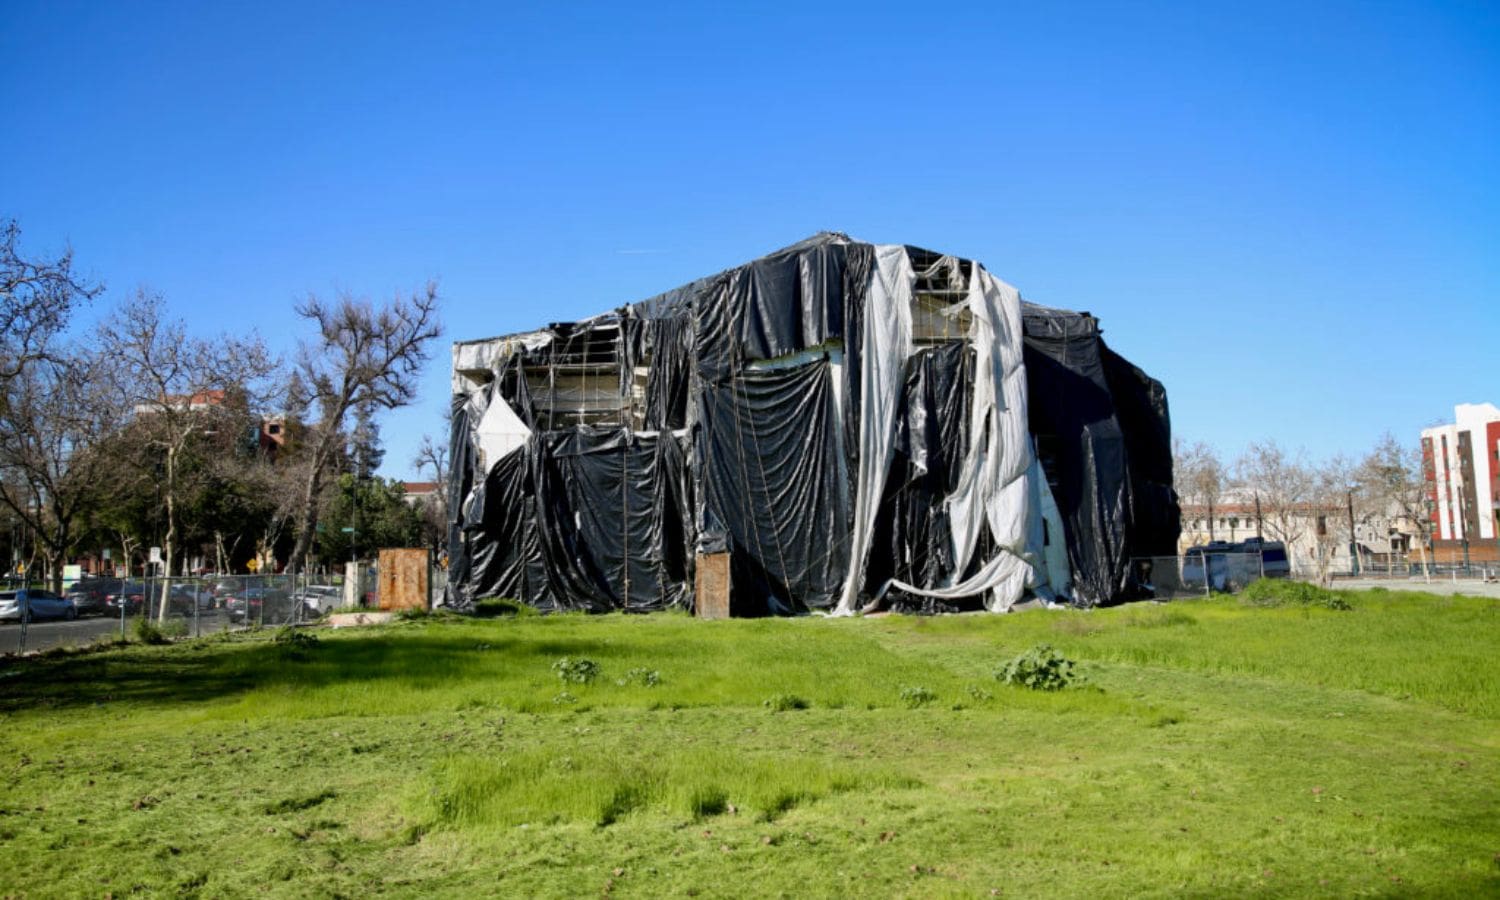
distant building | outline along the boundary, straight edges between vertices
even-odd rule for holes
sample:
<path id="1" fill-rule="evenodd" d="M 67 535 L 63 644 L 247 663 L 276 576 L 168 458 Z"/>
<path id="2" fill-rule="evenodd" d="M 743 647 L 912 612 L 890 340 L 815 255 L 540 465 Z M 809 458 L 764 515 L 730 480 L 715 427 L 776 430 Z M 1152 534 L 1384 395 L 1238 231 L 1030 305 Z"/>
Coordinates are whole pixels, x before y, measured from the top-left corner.
<path id="1" fill-rule="evenodd" d="M 441 486 L 439 482 L 416 482 L 406 481 L 402 482 L 403 498 L 407 503 L 417 507 L 436 497 Z"/>
<path id="2" fill-rule="evenodd" d="M 1321 553 L 1329 553 L 1333 571 L 1345 571 L 1351 566 L 1347 508 L 1342 502 L 1324 505 L 1308 502 L 1289 512 L 1282 528 L 1272 522 L 1270 513 L 1260 508 L 1252 488 L 1234 487 L 1226 489 L 1212 507 L 1212 517 L 1208 506 L 1190 493 L 1181 496 L 1182 526 L 1177 552 L 1216 541 L 1234 543 L 1253 538 L 1283 542 L 1294 569 L 1304 570 L 1314 566 Z M 1361 509 L 1354 516 L 1354 548 L 1359 554 L 1361 567 L 1380 566 L 1398 563 L 1419 546 L 1414 525 L 1401 517 L 1398 511 Z M 1339 537 L 1335 541 L 1322 540 L 1331 530 Z"/>
<path id="3" fill-rule="evenodd" d="M 1454 423 L 1425 429 L 1421 434 L 1424 475 L 1431 507 L 1431 528 L 1437 558 L 1460 561 L 1459 554 L 1466 552 L 1473 561 L 1496 561 L 1500 531 L 1500 409 L 1489 403 L 1456 405 Z"/>

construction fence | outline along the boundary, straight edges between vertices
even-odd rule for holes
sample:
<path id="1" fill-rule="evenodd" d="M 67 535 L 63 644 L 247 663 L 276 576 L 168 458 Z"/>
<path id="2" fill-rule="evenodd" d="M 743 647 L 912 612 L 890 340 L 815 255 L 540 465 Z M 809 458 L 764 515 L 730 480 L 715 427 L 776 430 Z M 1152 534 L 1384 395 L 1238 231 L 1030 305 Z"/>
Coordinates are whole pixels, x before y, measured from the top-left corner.
<path id="1" fill-rule="evenodd" d="M 1150 599 L 1167 600 L 1209 596 L 1213 593 L 1236 593 L 1257 578 L 1273 576 L 1279 573 L 1267 573 L 1262 554 L 1222 552 L 1179 556 L 1140 557 L 1131 560 L 1136 581 Z"/>

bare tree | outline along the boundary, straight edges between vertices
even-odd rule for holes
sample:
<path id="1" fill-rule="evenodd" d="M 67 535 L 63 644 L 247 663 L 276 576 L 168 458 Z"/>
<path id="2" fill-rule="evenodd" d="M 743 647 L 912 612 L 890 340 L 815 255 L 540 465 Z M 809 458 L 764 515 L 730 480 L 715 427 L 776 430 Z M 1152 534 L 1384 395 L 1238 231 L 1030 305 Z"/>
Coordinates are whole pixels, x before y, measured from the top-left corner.
<path id="1" fill-rule="evenodd" d="M 1337 455 L 1322 463 L 1309 467 L 1310 484 L 1309 513 L 1313 519 L 1313 530 L 1317 555 L 1315 560 L 1318 582 L 1326 587 L 1331 581 L 1333 559 L 1339 546 L 1347 546 L 1351 554 L 1351 561 L 1356 552 L 1355 513 L 1355 495 L 1358 489 L 1352 462 L 1342 455 Z"/>
<path id="2" fill-rule="evenodd" d="M 98 295 L 103 287 L 90 283 L 73 273 L 71 249 L 56 258 L 38 261 L 24 258 L 17 247 L 21 231 L 15 220 L 0 221 L 0 387 L 18 376 L 25 367 L 45 357 L 49 342 L 63 329 L 73 309 Z"/>
<path id="3" fill-rule="evenodd" d="M 445 442 L 433 440 L 432 435 L 424 435 L 411 463 L 419 474 L 428 473 L 438 487 L 423 503 L 424 532 L 431 547 L 441 548 L 447 537 L 447 490 L 449 475 L 449 447 Z"/>
<path id="4" fill-rule="evenodd" d="M 1314 491 L 1314 476 L 1302 453 L 1290 455 L 1273 440 L 1251 443 L 1236 465 L 1240 479 L 1255 493 L 1260 509 L 1261 523 L 1273 538 L 1285 543 L 1290 561 L 1295 543 L 1305 537 L 1309 529 Z"/>
<path id="5" fill-rule="evenodd" d="M 1215 509 L 1227 486 L 1228 474 L 1216 448 L 1202 441 L 1190 445 L 1174 440 L 1173 448 L 1174 464 L 1174 486 L 1196 503 L 1205 506 L 1210 540 L 1214 540 Z"/>
<path id="6" fill-rule="evenodd" d="M 297 313 L 315 326 L 316 336 L 302 345 L 296 373 L 319 420 L 309 430 L 305 480 L 300 501 L 299 532 L 287 569 L 300 572 L 311 549 L 330 470 L 346 440 L 344 424 L 350 410 L 360 407 L 394 409 L 414 402 L 421 368 L 430 357 L 430 347 L 440 333 L 437 286 L 430 282 L 423 290 L 375 309 L 369 302 L 345 296 L 332 305 L 311 296 L 297 307 Z"/>
<path id="7" fill-rule="evenodd" d="M 55 590 L 61 589 L 62 566 L 82 535 L 81 526 L 98 505 L 104 483 L 115 462 L 100 450 L 101 442 L 117 428 L 121 405 L 104 358 L 95 353 L 80 352 L 36 358 L 18 370 L 5 386 L 6 402 L 0 421 L 0 503 L 27 527 L 45 552 L 50 582 Z"/>
<path id="8" fill-rule="evenodd" d="M 1428 491 L 1424 480 L 1420 447 L 1404 447 L 1391 432 L 1386 432 L 1360 464 L 1355 474 L 1363 492 L 1373 504 L 1393 512 L 1415 532 L 1421 545 L 1424 577 L 1430 578 L 1429 560 L 1432 548 L 1431 519 L 1434 502 Z"/>
<path id="9" fill-rule="evenodd" d="M 239 339 L 224 334 L 210 341 L 189 336 L 180 320 L 168 320 L 162 297 L 139 290 L 102 328 L 106 352 L 124 368 L 128 395 L 143 441 L 158 453 L 162 466 L 160 485 L 167 523 L 163 544 L 165 573 L 172 574 L 177 544 L 180 504 L 185 490 L 183 457 L 193 440 L 235 424 L 230 394 L 255 395 L 276 364 L 259 338 Z M 164 586 L 158 606 L 158 619 L 166 617 L 168 593 Z"/>

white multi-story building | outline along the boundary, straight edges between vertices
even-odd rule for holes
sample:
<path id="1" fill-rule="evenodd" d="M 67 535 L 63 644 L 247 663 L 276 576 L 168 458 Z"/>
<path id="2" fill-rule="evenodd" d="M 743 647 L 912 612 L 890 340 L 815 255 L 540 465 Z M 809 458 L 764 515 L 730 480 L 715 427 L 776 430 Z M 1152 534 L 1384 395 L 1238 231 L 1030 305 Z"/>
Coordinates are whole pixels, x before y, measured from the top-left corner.
<path id="1" fill-rule="evenodd" d="M 1500 533 L 1500 465 L 1500 408 L 1488 403 L 1456 405 L 1454 423 L 1426 429 L 1422 432 L 1423 468 L 1432 509 L 1432 534 L 1441 541 L 1459 541 L 1494 540 Z"/>

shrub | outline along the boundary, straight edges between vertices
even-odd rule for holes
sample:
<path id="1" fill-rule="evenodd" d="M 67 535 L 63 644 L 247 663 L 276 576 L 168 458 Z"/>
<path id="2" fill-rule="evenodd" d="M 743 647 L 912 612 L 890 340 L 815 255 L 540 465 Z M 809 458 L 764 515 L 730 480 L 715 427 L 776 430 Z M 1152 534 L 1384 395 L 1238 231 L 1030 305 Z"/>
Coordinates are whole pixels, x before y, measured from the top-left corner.
<path id="1" fill-rule="evenodd" d="M 774 712 L 780 712 L 807 709 L 810 704 L 804 699 L 795 695 L 787 694 L 776 694 L 763 701 L 763 706 Z"/>
<path id="2" fill-rule="evenodd" d="M 163 645 L 171 642 L 171 637 L 165 627 L 156 623 L 148 616 L 143 615 L 136 620 L 133 629 L 136 639 L 145 644 L 152 645 Z"/>
<path id="3" fill-rule="evenodd" d="M 1319 607 L 1343 611 L 1352 610 L 1350 604 L 1338 593 L 1305 582 L 1262 578 L 1252 582 L 1239 594 L 1241 602 L 1247 605 L 1265 608 L 1290 606 Z"/>
<path id="4" fill-rule="evenodd" d="M 1006 684 L 1036 690 L 1051 691 L 1060 690 L 1070 685 L 1075 676 L 1073 671 L 1075 664 L 1048 644 L 1039 644 L 995 670 L 995 677 Z"/>
<path id="5" fill-rule="evenodd" d="M 555 660 L 550 669 L 563 681 L 571 683 L 582 684 L 590 683 L 596 679 L 601 671 L 597 662 L 584 658 L 573 659 L 566 657 Z"/>

